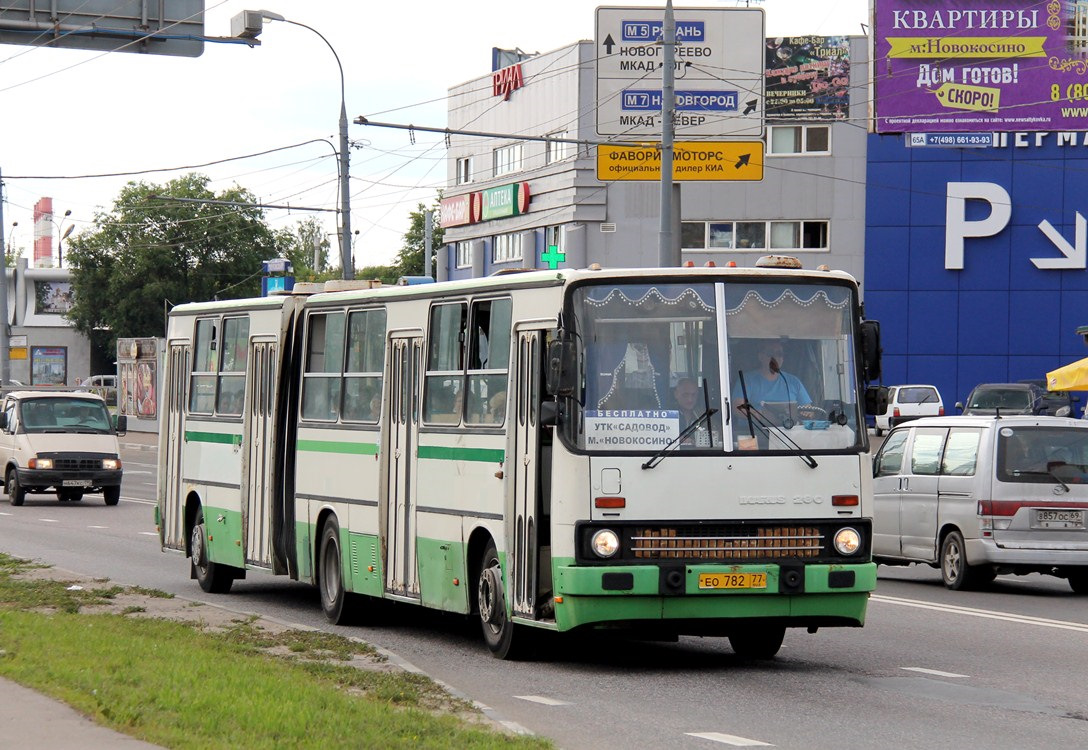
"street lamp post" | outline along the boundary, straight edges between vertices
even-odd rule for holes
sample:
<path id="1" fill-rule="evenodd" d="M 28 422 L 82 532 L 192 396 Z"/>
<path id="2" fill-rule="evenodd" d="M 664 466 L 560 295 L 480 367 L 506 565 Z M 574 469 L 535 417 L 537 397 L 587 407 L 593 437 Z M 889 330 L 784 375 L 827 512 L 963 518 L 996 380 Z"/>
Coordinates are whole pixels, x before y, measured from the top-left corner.
<path id="1" fill-rule="evenodd" d="M 58 234 L 57 257 L 57 268 L 61 268 L 63 264 L 62 244 L 64 239 L 70 236 L 75 228 L 75 224 L 71 224 L 62 233 L 61 228 L 64 222 L 72 213 L 70 209 L 65 211 L 60 224 L 50 218 L 51 223 L 57 228 Z"/>
<path id="2" fill-rule="evenodd" d="M 336 60 L 340 74 L 341 94 L 339 125 L 339 173 L 341 213 L 341 228 L 340 235 L 342 274 L 344 279 L 354 279 L 354 272 L 352 252 L 350 211 L 349 158 L 348 123 L 346 112 L 345 81 L 343 67 L 336 51 L 326 37 L 314 28 L 305 24 L 285 18 L 283 15 L 266 10 L 243 11 L 244 21 L 251 21 L 256 15 L 265 20 L 284 22 L 310 30 L 322 39 L 328 47 Z M 253 40 L 260 32 L 260 28 L 247 28 L 243 22 L 243 38 Z"/>

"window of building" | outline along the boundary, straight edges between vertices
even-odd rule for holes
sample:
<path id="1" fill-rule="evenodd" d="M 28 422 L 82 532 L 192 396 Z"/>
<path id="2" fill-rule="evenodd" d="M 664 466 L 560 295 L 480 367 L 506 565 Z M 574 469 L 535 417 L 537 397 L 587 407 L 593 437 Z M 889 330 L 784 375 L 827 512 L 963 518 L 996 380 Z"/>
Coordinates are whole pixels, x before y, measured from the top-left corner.
<path id="1" fill-rule="evenodd" d="M 558 253 L 565 253 L 565 245 L 563 228 L 562 225 L 554 225 L 545 228 L 545 251 L 550 250 L 553 246 Z"/>
<path id="2" fill-rule="evenodd" d="M 511 299 L 502 299 L 473 302 L 471 333 L 469 337 L 470 353 L 467 374 L 467 385 L 466 424 L 500 425 L 505 421 L 511 330 L 512 306 Z"/>
<path id="3" fill-rule="evenodd" d="M 336 420 L 339 412 L 344 355 L 344 334 L 345 314 L 341 312 L 309 315 L 308 322 L 307 343 L 302 395 L 302 417 L 306 419 L 327 420 Z"/>
<path id="4" fill-rule="evenodd" d="M 456 184 L 466 184 L 472 182 L 473 178 L 472 161 L 472 157 L 463 157 L 456 160 Z"/>
<path id="5" fill-rule="evenodd" d="M 468 309 L 466 303 L 434 305 L 431 310 L 429 329 L 429 342 L 424 394 L 423 421 L 427 423 L 456 425 L 460 423 L 462 412 L 464 364 L 464 349 Z"/>
<path id="6" fill-rule="evenodd" d="M 343 382 L 344 397 L 341 415 L 344 420 L 374 423 L 378 421 L 381 413 L 383 368 L 385 356 L 386 324 L 386 312 L 383 308 L 350 312 L 348 318 L 347 341 L 347 356 Z"/>
<path id="7" fill-rule="evenodd" d="M 546 145 L 545 164 L 551 164 L 563 160 L 572 155 L 572 148 L 573 144 L 563 141 L 547 140 Z M 553 132 L 548 135 L 549 138 L 569 138 L 568 131 L 563 131 Z"/>
<path id="8" fill-rule="evenodd" d="M 459 241 L 455 243 L 455 258 L 456 268 L 470 268 L 472 264 L 472 249 L 470 241 Z"/>
<path id="9" fill-rule="evenodd" d="M 830 154 L 830 125 L 776 125 L 769 126 L 767 139 L 769 153 L 774 155 L 807 154 Z"/>
<path id="10" fill-rule="evenodd" d="M 523 259 L 522 244 L 522 235 L 519 233 L 509 233 L 507 234 L 497 235 L 493 238 L 492 257 L 492 263 L 501 263 L 513 261 L 519 261 Z"/>
<path id="11" fill-rule="evenodd" d="M 828 250 L 829 222 L 796 220 L 777 221 L 735 221 L 683 222 L 681 233 L 681 248 L 686 251 L 759 250 L 770 248 L 795 252 L 806 250 Z"/>
<path id="12" fill-rule="evenodd" d="M 516 143 L 494 149 L 494 176 L 498 176 L 523 170 L 523 144 Z"/>

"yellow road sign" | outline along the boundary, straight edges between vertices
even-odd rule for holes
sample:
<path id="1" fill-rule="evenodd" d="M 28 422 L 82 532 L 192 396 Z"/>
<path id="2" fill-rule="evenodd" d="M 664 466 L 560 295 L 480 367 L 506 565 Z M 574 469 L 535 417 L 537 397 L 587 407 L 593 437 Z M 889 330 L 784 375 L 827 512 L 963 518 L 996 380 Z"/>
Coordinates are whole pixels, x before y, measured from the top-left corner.
<path id="1" fill-rule="evenodd" d="M 762 141 L 730 141 L 726 142 L 699 142 L 675 143 L 674 148 L 673 179 L 677 181 L 758 181 L 763 179 L 764 145 Z M 629 146 L 598 145 L 597 150 L 597 179 L 604 181 L 622 180 L 637 181 L 657 181 L 661 179 L 661 155 L 659 145 L 654 142 L 643 145 Z"/>

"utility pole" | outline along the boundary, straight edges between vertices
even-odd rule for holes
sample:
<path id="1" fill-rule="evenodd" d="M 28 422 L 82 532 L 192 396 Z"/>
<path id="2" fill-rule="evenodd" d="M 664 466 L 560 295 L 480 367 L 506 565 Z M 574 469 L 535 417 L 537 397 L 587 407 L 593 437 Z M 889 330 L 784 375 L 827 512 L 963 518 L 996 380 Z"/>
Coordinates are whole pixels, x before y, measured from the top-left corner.
<path id="1" fill-rule="evenodd" d="M 3 228 L 3 207 L 4 203 L 2 175 L 0 175 L 0 261 L 2 265 L 0 269 L 0 313 L 4 317 L 0 323 L 0 386 L 5 385 L 10 381 L 10 374 L 8 314 L 7 259 Z"/>
<path id="2" fill-rule="evenodd" d="M 433 219 L 434 211 L 430 209 L 424 211 L 424 232 L 425 248 L 423 276 L 433 276 L 431 271 L 432 267 L 433 251 Z"/>
<path id="3" fill-rule="evenodd" d="M 664 267 L 680 267 L 679 245 L 675 241 L 673 235 L 673 167 L 674 145 L 675 81 L 675 18 L 673 10 L 672 0 L 667 0 L 663 26 L 662 43 L 664 47 L 662 75 L 662 99 L 661 103 L 662 119 L 660 220 L 659 247 L 659 266 Z"/>

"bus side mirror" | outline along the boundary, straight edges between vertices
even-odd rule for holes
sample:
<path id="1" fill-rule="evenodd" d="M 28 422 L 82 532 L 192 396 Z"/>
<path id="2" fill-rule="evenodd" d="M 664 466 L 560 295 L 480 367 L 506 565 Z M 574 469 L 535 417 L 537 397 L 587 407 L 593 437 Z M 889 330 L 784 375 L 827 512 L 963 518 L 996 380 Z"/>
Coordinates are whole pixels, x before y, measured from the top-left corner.
<path id="1" fill-rule="evenodd" d="M 114 423 L 115 430 L 118 435 L 124 435 L 127 431 L 127 415 L 116 415 L 114 418 L 115 425 Z"/>
<path id="2" fill-rule="evenodd" d="M 885 386 L 868 386 L 865 391 L 865 408 L 866 414 L 873 415 L 882 415 L 887 412 L 888 404 L 888 388 Z"/>
<path id="3" fill-rule="evenodd" d="M 881 363 L 882 351 L 880 343 L 880 328 L 879 321 L 871 320 L 863 320 L 860 325 L 862 360 L 865 373 L 865 381 L 870 382 L 878 381 L 881 376 Z"/>
<path id="4" fill-rule="evenodd" d="M 550 396 L 569 397 L 574 395 L 578 384 L 577 351 L 573 340 L 556 340 L 549 343 L 547 354 L 548 358 L 546 377 L 546 389 Z"/>
<path id="5" fill-rule="evenodd" d="M 540 425 L 544 427 L 551 427 L 556 425 L 558 420 L 558 403 L 553 400 L 545 400 L 540 405 Z"/>

